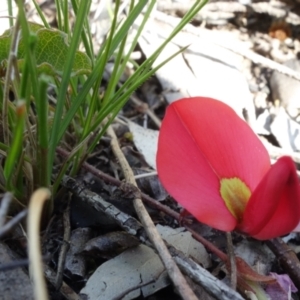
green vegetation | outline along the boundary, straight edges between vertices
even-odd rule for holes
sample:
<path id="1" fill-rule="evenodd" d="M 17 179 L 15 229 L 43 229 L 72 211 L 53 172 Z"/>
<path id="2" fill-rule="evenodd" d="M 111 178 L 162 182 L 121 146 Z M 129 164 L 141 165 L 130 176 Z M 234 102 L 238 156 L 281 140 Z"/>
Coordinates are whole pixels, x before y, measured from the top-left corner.
<path id="1" fill-rule="evenodd" d="M 122 76 L 156 2 L 143 0 L 137 1 L 131 0 L 126 17 L 121 23 L 119 19 L 120 0 L 116 1 L 113 9 L 110 30 L 98 53 L 94 53 L 88 18 L 91 0 L 80 1 L 72 0 L 70 8 L 67 0 L 55 1 L 57 10 L 58 29 L 51 29 L 37 3 L 33 0 L 41 19 L 43 26 L 27 22 L 22 0 L 17 0 L 19 11 L 12 28 L 6 31 L 0 38 L 0 72 L 2 76 L 0 82 L 1 115 L 0 132 L 0 152 L 4 159 L 1 168 L 0 185 L 1 191 L 12 191 L 18 204 L 26 207 L 28 199 L 36 188 L 45 187 L 52 191 L 52 198 L 57 193 L 62 176 L 66 174 L 75 175 L 88 155 L 92 152 L 109 125 L 114 119 L 134 91 L 177 53 L 154 69 L 153 64 L 165 46 L 197 13 L 207 1 L 197 1 L 174 30 L 170 36 L 151 56 L 140 65 L 134 64 L 134 72 L 123 84 L 119 85 Z M 54 173 L 56 148 L 67 144 L 74 151 Z M 114 61 L 114 67 L 111 73 L 111 78 L 103 94 L 98 93 L 103 81 L 103 75 L 108 61 Z M 142 16 L 142 20 L 129 48 L 127 44 L 128 34 L 137 18 Z M 77 16 L 71 30 L 67 13 L 72 9 Z M 52 203 L 48 208 L 48 215 L 52 214 Z M 84 51 L 78 51 L 79 45 L 83 45 Z M 50 99 L 49 88 L 54 96 Z M 9 96 L 13 95 L 13 102 Z"/>

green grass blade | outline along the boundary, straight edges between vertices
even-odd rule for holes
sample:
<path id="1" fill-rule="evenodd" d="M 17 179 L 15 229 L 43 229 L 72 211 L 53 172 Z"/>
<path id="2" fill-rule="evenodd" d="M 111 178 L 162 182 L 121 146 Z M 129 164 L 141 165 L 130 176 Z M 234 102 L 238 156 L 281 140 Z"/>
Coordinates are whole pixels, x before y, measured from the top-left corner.
<path id="1" fill-rule="evenodd" d="M 39 5 L 36 1 L 37 0 L 32 0 L 36 10 L 37 10 L 37 12 L 43 23 L 43 24 L 46 28 L 50 28 L 50 26 L 47 21 Z"/>
<path id="2" fill-rule="evenodd" d="M 13 134 L 13 137 L 11 145 L 8 151 L 8 154 L 5 162 L 4 171 L 4 175 L 6 182 L 6 186 L 8 190 L 13 190 L 13 186 L 12 179 L 14 173 L 14 169 L 16 162 L 18 162 L 23 146 L 24 127 L 24 123 L 26 112 L 26 105 L 25 101 L 19 101 L 16 108 L 16 112 L 17 120 Z"/>
<path id="3" fill-rule="evenodd" d="M 25 50 L 26 52 L 26 56 L 24 68 L 24 72 L 21 83 L 20 92 L 20 96 L 22 99 L 26 99 L 26 101 L 22 100 L 17 100 L 17 104 L 15 108 L 15 123 L 13 131 L 12 141 L 9 148 L 7 158 L 5 162 L 4 171 L 4 176 L 6 180 L 6 185 L 9 190 L 13 190 L 12 180 L 16 162 L 19 160 L 21 151 L 23 147 L 24 129 L 27 108 L 27 103 L 29 103 L 29 97 L 28 88 L 27 84 L 29 79 L 29 73 L 32 81 L 33 78 L 30 73 L 30 65 L 32 62 L 31 58 L 35 43 L 35 37 L 30 35 L 23 6 L 25 4 L 20 0 L 18 2 L 19 12 L 18 19 L 22 28 L 23 37 L 26 42 Z M 27 89 L 24 87 L 27 86 Z"/>
<path id="4" fill-rule="evenodd" d="M 99 79 L 100 75 L 102 77 L 101 70 L 103 70 L 102 61 L 102 57 L 98 57 L 94 68 L 92 72 L 88 77 L 80 92 L 74 101 L 72 106 L 65 116 L 60 125 L 60 130 L 58 136 L 58 140 L 60 140 L 65 132 L 70 123 L 73 119 L 79 108 L 85 100 L 88 94 L 92 88 L 96 89 L 99 88 L 95 84 Z M 126 36 L 129 29 L 132 25 L 143 9 L 147 2 L 146 0 L 143 0 L 138 2 L 138 3 L 133 9 L 122 25 L 122 26 L 118 31 L 112 42 L 111 47 L 109 53 L 109 57 L 111 56 L 121 42 Z"/>
<path id="5" fill-rule="evenodd" d="M 62 15 L 61 0 L 55 0 L 56 13 L 57 17 L 58 28 L 62 31 L 63 31 L 63 26 Z"/>
<path id="6" fill-rule="evenodd" d="M 7 4 L 9 17 L 9 26 L 12 27 L 14 22 L 13 21 L 13 6 L 12 4 L 13 0 L 7 0 Z"/>
<path id="7" fill-rule="evenodd" d="M 53 162 L 55 153 L 55 149 L 60 139 L 59 134 L 60 130 L 64 104 L 70 79 L 73 63 L 75 56 L 76 51 L 78 47 L 82 30 L 82 25 L 89 10 L 91 2 L 91 0 L 87 0 L 85 1 L 80 1 L 80 3 L 73 33 L 68 54 L 67 60 L 65 65 L 63 74 L 60 88 L 58 93 L 57 102 L 53 124 L 51 131 L 49 150 L 50 166 L 54 165 Z M 50 175 L 51 177 L 52 167 L 50 167 L 49 177 Z"/>
<path id="8" fill-rule="evenodd" d="M 63 31 L 69 34 L 70 33 L 69 26 L 69 9 L 68 0 L 66 0 L 62 2 L 63 10 L 63 25 L 64 23 Z"/>
<path id="9" fill-rule="evenodd" d="M 110 33 L 108 37 L 107 41 L 105 45 L 105 49 L 101 58 L 99 66 L 99 75 L 95 86 L 99 86 L 102 80 L 102 77 L 104 73 L 106 64 L 107 64 L 109 58 L 109 54 L 111 45 L 113 39 L 117 24 L 117 20 L 118 12 L 120 4 L 120 0 L 118 0 L 115 5 L 114 18 L 111 27 Z M 91 130 L 89 129 L 97 104 L 98 96 L 98 92 L 95 88 L 93 94 L 85 124 L 82 136 L 84 137 Z"/>
<path id="10" fill-rule="evenodd" d="M 137 88 L 139 86 L 153 75 L 154 75 L 156 71 L 173 58 L 180 53 L 186 49 L 184 48 L 178 51 L 172 55 L 167 59 L 154 68 L 150 68 L 150 66 L 141 66 L 129 79 L 115 94 L 110 100 L 110 104 L 103 108 L 97 117 L 94 124 L 91 126 L 90 130 L 93 131 L 98 127 L 107 115 L 112 114 L 116 115 L 124 105 L 130 96 Z"/>
<path id="11" fill-rule="evenodd" d="M 48 84 L 51 79 L 45 75 L 41 75 L 39 87 L 40 88 L 39 95 L 39 99 L 35 102 L 37 102 L 36 109 L 37 107 L 37 136 L 38 140 L 37 151 L 37 168 L 39 172 L 39 187 L 50 187 L 50 181 L 51 179 L 49 175 L 50 174 L 49 169 L 50 167 L 48 157 L 48 107 L 47 90 Z"/>
<path id="12" fill-rule="evenodd" d="M 84 23 L 84 27 L 82 33 L 82 40 L 87 54 L 91 60 L 92 64 L 93 66 L 94 64 L 94 54 L 92 36 L 90 30 L 90 26 L 88 25 L 89 23 L 88 16 L 86 16 L 86 19 Z M 75 0 L 71 0 L 72 6 L 75 14 L 76 16 L 78 12 L 78 8 L 77 1 Z"/>

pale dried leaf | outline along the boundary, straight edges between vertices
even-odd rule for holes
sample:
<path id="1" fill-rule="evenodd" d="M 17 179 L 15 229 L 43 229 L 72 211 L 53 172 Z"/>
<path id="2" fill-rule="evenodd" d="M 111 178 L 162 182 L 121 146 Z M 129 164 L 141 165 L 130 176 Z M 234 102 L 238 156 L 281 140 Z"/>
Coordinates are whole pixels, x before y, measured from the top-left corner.
<path id="1" fill-rule="evenodd" d="M 130 130 L 133 135 L 133 140 L 135 145 L 138 150 L 144 157 L 149 166 L 153 168 L 154 169 L 156 169 L 156 157 L 158 138 L 159 131 L 150 129 L 144 128 L 134 123 L 129 121 L 128 124 Z"/>
<path id="2" fill-rule="evenodd" d="M 300 149 L 300 125 L 296 122 L 292 120 L 283 107 L 278 108 L 279 112 L 278 113 L 274 119 L 270 127 L 272 133 L 276 138 L 278 142 L 282 148 L 283 149 L 287 151 L 299 151 Z"/>
<path id="3" fill-rule="evenodd" d="M 190 232 L 184 230 L 186 229 L 182 228 L 173 229 L 171 227 L 159 225 L 156 226 L 163 239 L 186 255 L 194 260 L 205 268 L 210 267 L 211 261 L 209 256 L 204 246 L 193 238 Z"/>
<path id="4" fill-rule="evenodd" d="M 144 245 L 141 245 L 135 248 L 127 250 L 118 256 L 102 264 L 89 279 L 85 287 L 81 290 L 80 294 L 85 296 L 85 299 L 94 300 L 94 299 L 103 300 L 107 300 L 114 299 L 121 295 L 124 291 L 131 290 L 123 299 L 127 300 L 137 298 L 142 292 L 144 297 L 146 297 L 159 290 L 167 286 L 169 283 L 167 275 L 164 270 L 164 267 L 156 253 L 150 248 Z M 151 283 L 141 288 L 133 289 L 143 283 L 147 283 L 151 281 Z"/>
<path id="5" fill-rule="evenodd" d="M 82 280 L 86 274 L 86 258 L 79 254 L 82 250 L 87 242 L 92 236 L 92 230 L 89 228 L 77 228 L 71 232 L 70 243 L 70 247 L 67 253 L 66 260 L 64 268 L 65 272 L 67 273 L 69 277 L 74 276 Z"/>

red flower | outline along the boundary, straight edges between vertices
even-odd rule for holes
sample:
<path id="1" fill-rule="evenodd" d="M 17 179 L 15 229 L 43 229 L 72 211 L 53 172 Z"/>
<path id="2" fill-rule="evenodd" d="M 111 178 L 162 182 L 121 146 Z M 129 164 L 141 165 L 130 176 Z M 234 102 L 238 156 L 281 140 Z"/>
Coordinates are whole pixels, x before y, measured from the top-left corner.
<path id="1" fill-rule="evenodd" d="M 201 222 L 220 230 L 227 231 L 237 230 L 261 240 L 272 238 L 289 233 L 296 227 L 300 220 L 300 188 L 294 164 L 290 157 L 282 157 L 271 167 L 268 153 L 259 139 L 247 124 L 227 105 L 214 99 L 196 97 L 176 101 L 169 106 L 162 124 L 159 137 L 157 159 L 157 168 L 159 177 L 168 192 L 188 211 Z"/>

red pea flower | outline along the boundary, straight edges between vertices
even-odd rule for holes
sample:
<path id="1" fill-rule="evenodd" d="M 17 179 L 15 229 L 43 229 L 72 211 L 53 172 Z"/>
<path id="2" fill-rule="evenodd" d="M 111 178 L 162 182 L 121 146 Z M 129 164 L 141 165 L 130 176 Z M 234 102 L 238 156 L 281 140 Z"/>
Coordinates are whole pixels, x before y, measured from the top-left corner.
<path id="1" fill-rule="evenodd" d="M 237 230 L 260 240 L 271 239 L 291 232 L 298 224 L 300 220 L 300 188 L 294 163 L 290 157 L 282 157 L 271 167 L 269 156 L 264 146 L 249 126 L 228 106 L 220 101 L 208 98 L 196 97 L 179 100 L 169 105 L 159 135 L 157 158 L 157 169 L 160 180 L 170 194 L 188 211 L 199 221 L 217 229 L 225 231 Z"/>

